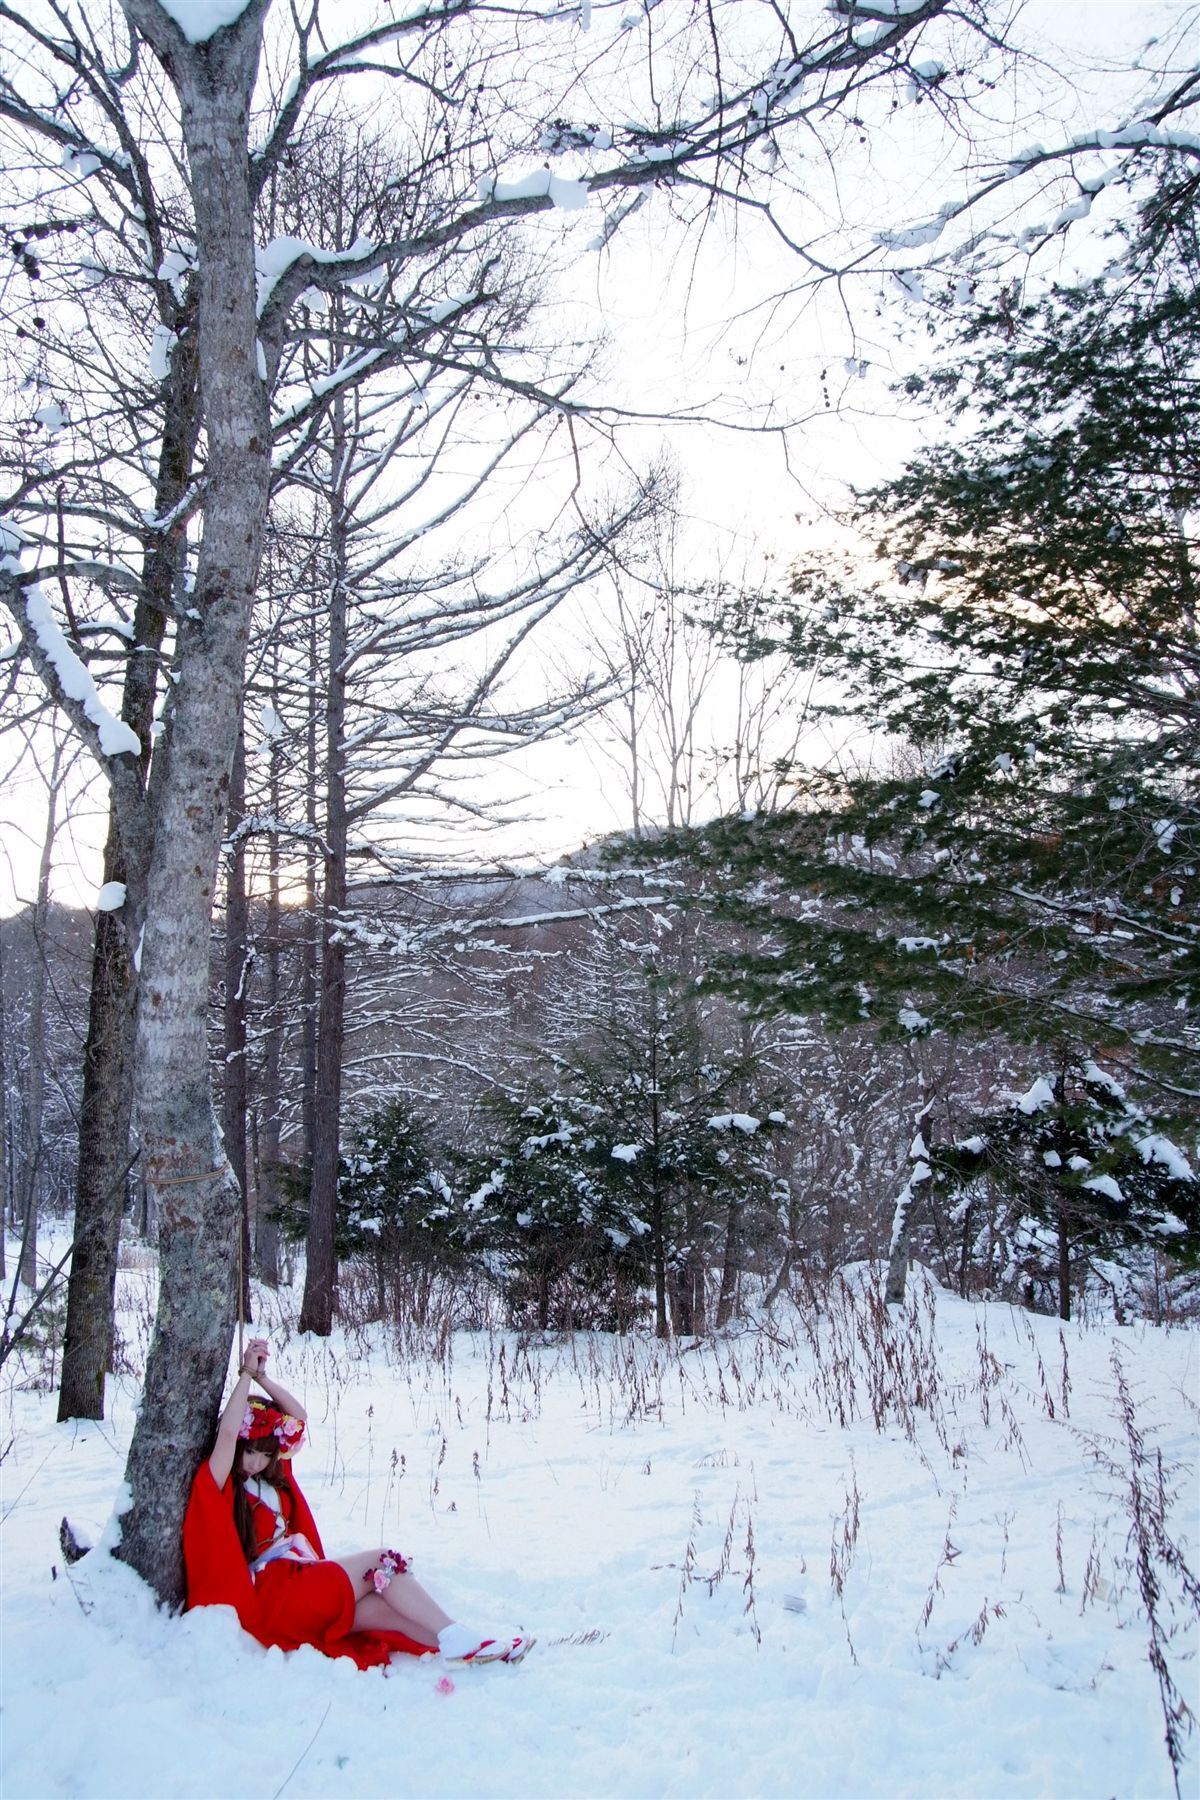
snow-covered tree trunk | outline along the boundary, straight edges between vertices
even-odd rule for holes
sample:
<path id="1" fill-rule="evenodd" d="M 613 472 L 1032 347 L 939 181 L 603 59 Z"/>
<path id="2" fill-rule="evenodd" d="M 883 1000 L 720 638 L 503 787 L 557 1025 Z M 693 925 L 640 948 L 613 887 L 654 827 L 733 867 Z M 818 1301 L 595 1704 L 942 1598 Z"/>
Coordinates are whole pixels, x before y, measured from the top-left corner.
<path id="1" fill-rule="evenodd" d="M 248 149 L 249 108 L 268 0 L 250 0 L 238 19 L 203 43 L 191 44 L 156 0 L 121 0 L 126 16 L 156 50 L 178 93 L 196 230 L 200 382 L 207 455 L 202 537 L 193 606 L 180 624 L 175 677 L 153 789 L 156 834 L 149 868 L 137 1024 L 137 1102 L 146 1177 L 156 1191 L 160 1222 L 160 1298 L 139 1418 L 126 1470 L 131 1497 L 119 1553 L 170 1603 L 183 1598 L 181 1524 L 192 1476 L 210 1440 L 227 1370 L 235 1291 L 240 1199 L 219 1139 L 208 1064 L 209 936 L 216 872 L 239 722 L 246 644 L 265 529 L 270 473 L 270 434 L 266 386 L 258 367 L 254 237 Z"/>
<path id="2" fill-rule="evenodd" d="M 896 1200 L 893 1216 L 885 1290 L 885 1302 L 890 1305 L 901 1305 L 904 1299 L 912 1230 L 919 1205 L 924 1198 L 932 1175 L 923 1127 L 932 1103 L 927 1101 L 917 1114 L 917 1129 L 909 1153 L 912 1165 L 908 1178 Z"/>

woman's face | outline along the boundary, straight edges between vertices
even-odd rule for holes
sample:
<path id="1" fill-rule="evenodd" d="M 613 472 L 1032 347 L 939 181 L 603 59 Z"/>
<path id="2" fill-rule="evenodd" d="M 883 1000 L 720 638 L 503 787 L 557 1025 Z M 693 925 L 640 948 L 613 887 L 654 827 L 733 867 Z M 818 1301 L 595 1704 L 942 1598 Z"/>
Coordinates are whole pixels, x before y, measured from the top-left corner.
<path id="1" fill-rule="evenodd" d="M 262 1475 L 272 1461 L 272 1451 L 247 1444 L 241 1451 L 241 1467 L 244 1475 L 254 1477 Z"/>

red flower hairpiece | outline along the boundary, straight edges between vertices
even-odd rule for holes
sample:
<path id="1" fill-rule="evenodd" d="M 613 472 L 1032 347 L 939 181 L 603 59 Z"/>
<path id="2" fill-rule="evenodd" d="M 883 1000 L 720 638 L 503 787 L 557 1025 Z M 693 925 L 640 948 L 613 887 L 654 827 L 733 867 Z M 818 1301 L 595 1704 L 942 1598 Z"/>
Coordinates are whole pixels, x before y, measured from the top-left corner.
<path id="1" fill-rule="evenodd" d="M 248 1402 L 238 1439 L 254 1443 L 272 1437 L 278 1441 L 280 1456 L 289 1460 L 301 1446 L 305 1430 L 304 1422 L 258 1399 Z"/>

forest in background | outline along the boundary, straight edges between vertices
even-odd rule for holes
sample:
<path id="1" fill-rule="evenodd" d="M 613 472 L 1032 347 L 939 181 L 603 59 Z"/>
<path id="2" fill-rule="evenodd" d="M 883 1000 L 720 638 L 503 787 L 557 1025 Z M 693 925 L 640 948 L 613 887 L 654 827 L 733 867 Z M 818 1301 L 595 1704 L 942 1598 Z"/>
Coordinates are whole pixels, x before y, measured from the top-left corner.
<path id="1" fill-rule="evenodd" d="M 656 1263 L 664 1289 L 661 1322 L 674 1336 L 716 1329 L 790 1287 L 810 1293 L 848 1263 L 886 1258 L 918 1113 L 927 1142 L 950 1151 L 1002 1116 L 1013 1120 L 1044 1069 L 1028 1046 L 925 1036 L 888 1042 L 866 1024 L 827 1030 L 819 1018 L 755 1017 L 725 995 L 696 993 L 699 974 L 740 935 L 687 902 L 678 885 L 599 869 L 595 851 L 543 875 L 391 884 L 350 891 L 344 918 L 348 966 L 337 1223 L 338 1283 L 346 1316 L 398 1326 L 441 1318 L 467 1328 L 491 1318 L 521 1329 L 654 1329 Z M 1019 1165 L 977 1170 L 968 1162 L 957 1181 L 938 1183 L 913 1223 L 910 1251 L 964 1297 L 1000 1298 L 1064 1317 L 1169 1322 L 1193 1319 L 1200 1288 L 1187 1248 L 1154 1236 L 1155 1214 L 1091 1203 L 1079 1180 L 1039 1187 Z M 69 1222 L 77 1157 L 76 1113 L 89 938 L 87 916 L 53 908 L 35 940 L 28 912 L 2 925 L 9 1080 L 9 1242 L 22 1242 L 29 1265 L 22 1285 L 36 1289 L 38 1232 Z M 245 1098 L 226 1122 L 227 1143 L 241 1129 L 247 1179 L 244 1270 L 269 1286 L 293 1280 L 308 1221 L 314 1074 L 301 1005 L 313 929 L 303 912 L 285 908 L 273 922 L 251 906 L 252 970 L 238 998 L 246 1016 Z M 28 1152 L 31 989 L 45 979 L 45 1051 L 36 1185 Z M 153 1241 L 153 1199 L 131 1169 L 124 1233 Z M 213 991 L 213 1066 L 223 1064 L 227 1006 L 218 941 Z M 37 1330 L 52 1356 L 64 1328 L 61 1299 Z M 27 1233 L 22 1196 L 41 1196 Z"/>
<path id="2" fill-rule="evenodd" d="M 330 49 L 320 8 L 124 0 L 100 28 L 65 7 L 0 21 L 25 52 L 0 109 L 12 143 L 0 578 L 15 637 L 4 658 L 14 766 L 46 790 L 36 900 L 3 934 L 4 1202 L 20 1251 L 7 1275 L 5 1358 L 61 1327 L 60 1418 L 100 1418 L 117 1352 L 113 1297 L 122 1231 L 156 1241 L 162 1275 L 121 1555 L 172 1600 L 187 1469 L 205 1444 L 252 1272 L 271 1285 L 303 1244 L 300 1332 L 328 1337 L 338 1316 L 598 1328 L 691 1337 L 859 1259 L 885 1259 L 893 1304 L 915 1255 L 964 1295 L 1002 1296 L 1041 1311 L 1175 1321 L 1195 1310 L 1196 907 L 1197 83 L 1183 14 L 1112 118 L 1018 152 L 972 154 L 919 220 L 895 226 L 877 167 L 986 140 L 990 101 L 1024 66 L 986 4 L 680 9 L 663 44 L 652 4 L 621 22 L 581 87 L 578 41 L 564 35 L 534 81 L 523 34 L 550 28 L 538 10 L 473 3 L 371 23 Z M 650 198 L 681 236 L 760 211 L 797 259 L 784 308 L 796 333 L 812 295 L 856 277 L 881 334 L 910 331 L 896 404 L 923 420 L 924 446 L 771 582 L 681 545 L 683 490 L 674 460 L 637 442 L 569 280 L 574 215 L 596 202 L 602 252 Z M 603 739 L 631 830 L 555 868 L 513 873 L 481 857 L 507 758 L 584 733 Z M 96 911 L 87 923 L 50 902 L 79 756 L 106 772 L 110 824 Z M 871 360 L 851 327 L 837 378 L 820 368 L 812 406 L 848 405 Z M 547 631 L 574 604 L 589 624 L 585 657 L 560 657 Z M 859 156 L 857 219 L 815 178 Z M 326 99 L 360 76 L 404 97 L 394 110 Z M 39 1215 L 73 1217 L 62 1263 L 39 1261 Z M 460 858 L 433 849 L 430 819 L 455 821 Z M 805 398 L 788 400 L 790 442 L 803 442 Z"/>

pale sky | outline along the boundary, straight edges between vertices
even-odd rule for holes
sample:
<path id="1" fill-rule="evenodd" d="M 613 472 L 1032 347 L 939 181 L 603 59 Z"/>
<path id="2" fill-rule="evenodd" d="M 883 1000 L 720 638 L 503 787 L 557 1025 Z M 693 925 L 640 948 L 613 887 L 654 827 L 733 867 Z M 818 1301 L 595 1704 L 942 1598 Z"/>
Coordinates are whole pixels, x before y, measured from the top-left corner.
<path id="1" fill-rule="evenodd" d="M 629 444 L 668 441 L 684 475 L 686 509 L 695 517 L 698 543 L 742 544 L 770 554 L 781 575 L 803 542 L 839 537 L 821 509 L 845 501 L 850 485 L 865 486 L 893 472 L 920 437 L 923 423 L 903 414 L 889 387 L 898 373 L 919 364 L 928 352 L 923 313 L 884 284 L 883 317 L 874 316 L 881 284 L 865 279 L 846 288 L 848 305 L 830 291 L 803 309 L 761 305 L 762 295 L 784 291 L 795 276 L 795 257 L 738 224 L 711 230 L 697 256 L 683 255 L 648 206 L 602 259 L 581 260 L 580 290 L 617 342 L 619 370 L 630 405 L 669 407 L 679 396 L 720 395 L 732 416 L 761 410 L 772 397 L 782 414 L 808 419 L 787 438 L 694 425 L 627 430 Z M 1174 35 L 1190 8 L 1170 0 L 1025 0 L 1015 37 L 1045 61 L 1024 86 L 1020 106 L 1047 108 L 1041 122 L 1020 118 L 992 141 L 992 155 L 1015 154 L 1035 139 L 1050 146 L 1095 123 L 1115 121 L 1146 80 L 1132 65 L 1149 38 Z M 582 733 L 576 747 L 548 746 L 516 761 L 528 781 L 536 824 L 504 832 L 497 842 L 504 854 L 537 858 L 627 825 L 623 796 L 605 760 L 589 753 Z M 1060 237 L 1050 272 L 1064 277 L 1096 265 L 1095 237 Z M 940 177 L 914 164 L 907 221 L 937 209 Z M 842 402 L 834 412 L 821 411 L 821 370 Z M 1058 72 L 1079 67 L 1076 92 L 1064 87 Z M 860 361 L 861 375 L 845 373 L 850 349 Z"/>
<path id="2" fill-rule="evenodd" d="M 656 195 L 601 254 L 584 249 L 596 227 L 586 215 L 554 215 L 555 230 L 567 219 L 575 237 L 563 291 L 564 311 L 587 333 L 602 327 L 608 338 L 606 389 L 619 403 L 656 414 L 697 402 L 742 426 L 768 418 L 809 421 L 781 437 L 696 424 L 669 427 L 656 417 L 623 430 L 623 451 L 636 464 L 666 446 L 680 468 L 700 564 L 716 550 L 770 557 L 782 574 L 803 539 L 824 530 L 819 509 L 842 498 L 848 482 L 864 484 L 893 469 L 915 439 L 916 425 L 900 418 L 887 389 L 896 372 L 920 360 L 926 345 L 923 316 L 891 287 L 864 279 L 799 309 L 786 295 L 797 270 L 792 253 L 743 220 L 724 220 L 689 235 L 670 221 L 666 204 Z M 1129 66 L 1147 39 L 1177 30 L 1188 9 L 1165 0 L 1027 0 L 1014 36 L 1047 60 L 1023 76 L 1018 108 L 1030 113 L 1050 102 L 1050 115 L 1032 132 L 1028 118 L 1006 124 L 1001 97 L 990 130 L 992 156 L 1012 155 L 1035 137 L 1049 145 L 1092 120 L 1112 121 L 1143 80 Z M 555 743 L 519 758 L 500 786 L 507 794 L 524 791 L 526 820 L 467 852 L 542 860 L 626 823 L 620 789 L 580 736 L 574 744 Z M 932 213 L 947 191 L 944 168 L 925 167 L 900 126 L 894 143 L 879 145 L 880 169 L 858 174 L 846 207 L 866 225 L 878 201 L 881 225 L 908 224 Z M 44 788 L 31 768 L 4 794 L 0 887 L 5 907 L 31 898 L 45 807 Z M 88 801 L 74 800 L 72 825 L 56 844 L 55 893 L 64 900 L 90 905 L 95 893 L 104 820 L 103 795 L 97 782 Z M 547 663 L 578 656 L 589 627 L 577 614 L 539 654 Z M 1081 58 L 1110 65 L 1086 78 L 1087 91 L 1074 100 L 1057 75 Z M 823 411 L 821 370 L 834 395 L 846 390 L 840 415 Z M 852 376 L 845 366 L 850 351 L 860 363 Z"/>

